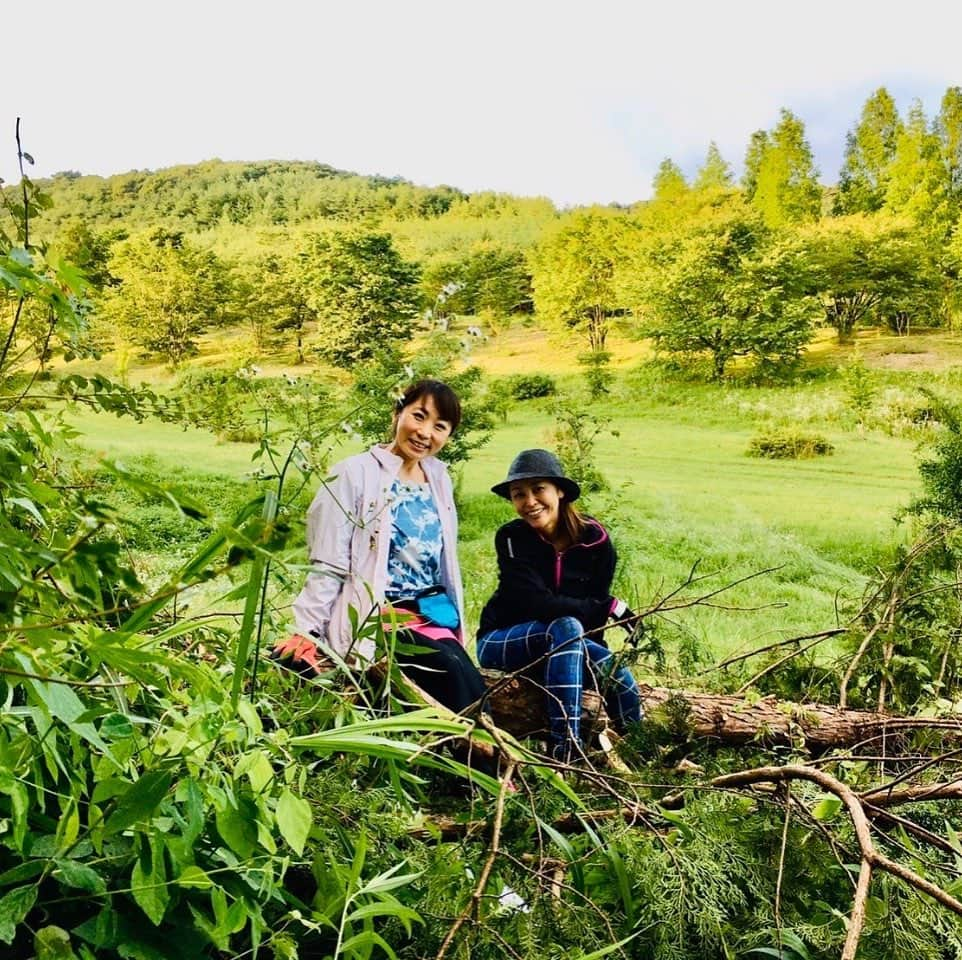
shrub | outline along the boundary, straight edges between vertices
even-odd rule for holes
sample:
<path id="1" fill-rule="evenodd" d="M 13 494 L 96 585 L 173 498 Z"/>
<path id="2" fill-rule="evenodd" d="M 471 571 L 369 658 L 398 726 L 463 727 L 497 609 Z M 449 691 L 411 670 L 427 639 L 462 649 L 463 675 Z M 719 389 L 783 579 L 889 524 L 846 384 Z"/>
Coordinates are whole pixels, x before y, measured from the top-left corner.
<path id="1" fill-rule="evenodd" d="M 818 434 L 808 434 L 789 429 L 775 429 L 758 435 L 751 440 L 748 451 L 749 456 L 773 459 L 801 459 L 827 455 L 834 453 L 834 446 L 825 438 Z"/>
<path id="2" fill-rule="evenodd" d="M 611 359 L 611 352 L 594 350 L 578 356 L 578 362 L 584 369 L 584 374 L 591 399 L 596 400 L 609 393 L 614 376 L 608 367 Z"/>
<path id="3" fill-rule="evenodd" d="M 241 425 L 224 429 L 219 435 L 223 441 L 231 443 L 259 443 L 263 436 L 263 429 L 256 425 L 249 425 L 241 424 Z"/>
<path id="4" fill-rule="evenodd" d="M 520 401 L 551 396 L 556 394 L 557 388 L 555 380 L 547 374 L 518 374 L 509 378 L 513 397 Z"/>

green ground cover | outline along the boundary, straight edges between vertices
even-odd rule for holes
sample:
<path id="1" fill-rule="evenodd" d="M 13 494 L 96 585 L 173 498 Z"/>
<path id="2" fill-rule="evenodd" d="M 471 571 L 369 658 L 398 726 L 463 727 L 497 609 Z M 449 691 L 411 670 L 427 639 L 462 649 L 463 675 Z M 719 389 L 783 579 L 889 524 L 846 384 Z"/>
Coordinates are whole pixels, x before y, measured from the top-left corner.
<path id="1" fill-rule="evenodd" d="M 747 580 L 722 596 L 721 607 L 700 607 L 659 619 L 657 633 L 670 668 L 690 673 L 720 657 L 787 637 L 827 629 L 852 614 L 864 589 L 865 577 L 906 532 L 893 519 L 917 490 L 917 435 L 894 436 L 880 429 L 857 429 L 842 400 L 837 378 L 781 388 L 721 387 L 672 381 L 642 367 L 620 374 L 610 397 L 586 408 L 594 418 L 610 421 L 597 439 L 594 458 L 609 488 L 584 499 L 586 507 L 610 525 L 622 556 L 616 588 L 639 608 L 649 607 L 682 583 L 695 563 L 710 578 L 686 593 L 703 593 L 771 567 L 772 572 Z M 156 478 L 205 495 L 216 513 L 230 510 L 249 487 L 254 445 L 218 442 L 205 432 L 151 422 L 141 424 L 82 413 L 71 417 L 90 451 L 130 462 Z M 489 492 L 519 448 L 552 444 L 556 420 L 548 402 L 530 401 L 516 405 L 461 473 L 462 563 L 467 588 L 468 626 L 472 630 L 496 577 L 492 545 L 494 529 L 513 513 Z M 833 455 L 809 460 L 776 461 L 747 457 L 748 441 L 759 431 L 785 422 L 820 431 L 835 447 Z M 145 537 L 144 557 L 149 570 L 163 567 L 155 538 Z M 559 387 L 570 394 L 580 388 L 576 376 L 560 373 Z M 144 522 L 163 527 L 156 503 Z M 354 450 L 346 440 L 342 453 Z"/>

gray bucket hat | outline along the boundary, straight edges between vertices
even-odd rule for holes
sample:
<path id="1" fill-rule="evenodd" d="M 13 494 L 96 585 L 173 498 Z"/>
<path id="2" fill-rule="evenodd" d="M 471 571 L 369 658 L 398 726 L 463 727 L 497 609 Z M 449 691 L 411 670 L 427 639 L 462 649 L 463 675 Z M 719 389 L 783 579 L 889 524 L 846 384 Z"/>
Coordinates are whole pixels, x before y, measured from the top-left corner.
<path id="1" fill-rule="evenodd" d="M 565 475 L 563 467 L 555 455 L 545 449 L 533 449 L 523 451 L 517 455 L 511 464 L 506 479 L 491 488 L 492 492 L 506 499 L 510 499 L 510 483 L 521 480 L 546 479 L 554 483 L 563 491 L 568 502 L 576 500 L 580 495 L 581 490 L 579 484 Z"/>

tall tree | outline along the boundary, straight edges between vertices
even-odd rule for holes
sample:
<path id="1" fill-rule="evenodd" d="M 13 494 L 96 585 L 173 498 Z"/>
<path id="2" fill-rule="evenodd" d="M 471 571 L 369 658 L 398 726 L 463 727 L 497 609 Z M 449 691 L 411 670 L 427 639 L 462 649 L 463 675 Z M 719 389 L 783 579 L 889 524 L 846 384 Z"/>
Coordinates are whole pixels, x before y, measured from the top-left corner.
<path id="1" fill-rule="evenodd" d="M 922 104 L 917 99 L 911 106 L 903 128 L 898 139 L 885 198 L 885 208 L 892 213 L 909 217 L 920 225 L 938 235 L 945 235 L 952 224 L 948 202 L 946 177 L 943 170 L 938 138 L 929 128 Z"/>
<path id="2" fill-rule="evenodd" d="M 260 350 L 267 349 L 279 334 L 293 337 L 297 363 L 304 363 L 304 336 L 307 326 L 316 320 L 316 313 L 311 304 L 311 293 L 314 281 L 310 257 L 305 251 L 286 254 L 270 253 L 257 259 L 244 274 L 245 314 L 255 346 Z"/>
<path id="3" fill-rule="evenodd" d="M 949 202 L 956 217 L 962 208 L 962 87 L 956 86 L 947 89 L 941 102 L 940 110 L 935 120 L 935 132 L 939 145 L 940 157 L 944 171 Z"/>
<path id="4" fill-rule="evenodd" d="M 109 263 L 109 273 L 118 281 L 105 289 L 98 313 L 110 321 L 121 338 L 141 347 L 146 353 L 161 356 L 172 369 L 196 351 L 197 339 L 207 328 L 223 322 L 228 311 L 232 292 L 230 275 L 226 265 L 213 254 L 188 242 L 181 233 L 157 229 L 149 237 L 141 236 L 127 240 L 114 247 Z"/>
<path id="5" fill-rule="evenodd" d="M 819 314 L 818 303 L 809 295 L 803 251 L 792 242 L 777 240 L 755 212 L 743 209 L 694 230 L 679 241 L 670 241 L 650 272 L 646 307 L 650 320 L 644 332 L 652 338 L 658 351 L 710 359 L 713 379 L 723 378 L 733 358 L 752 357 L 759 365 L 778 366 L 793 362 L 811 337 L 813 324 Z"/>
<path id="6" fill-rule="evenodd" d="M 616 276 L 625 224 L 623 219 L 610 212 L 596 208 L 571 213 L 535 252 L 532 258 L 532 275 L 534 302 L 537 314 L 556 327 L 571 332 L 586 341 L 589 351 L 604 352 L 611 319 L 619 309 Z"/>
<path id="7" fill-rule="evenodd" d="M 882 207 L 902 125 L 894 100 L 884 87 L 880 87 L 868 99 L 863 107 L 859 123 L 847 136 L 844 162 L 840 173 L 837 212 L 844 214 L 859 212 L 874 212 Z"/>
<path id="8" fill-rule="evenodd" d="M 680 167 L 671 158 L 665 158 L 660 164 L 652 182 L 654 201 L 670 202 L 678 200 L 688 192 L 689 186 Z"/>
<path id="9" fill-rule="evenodd" d="M 729 189 L 733 184 L 733 178 L 730 166 L 723 158 L 716 143 L 712 141 L 709 146 L 705 161 L 697 172 L 693 186 L 695 190 L 703 191 Z"/>
<path id="10" fill-rule="evenodd" d="M 752 133 L 746 152 L 744 164 L 744 171 L 742 179 L 742 186 L 745 192 L 747 199 L 752 200 L 757 190 L 759 173 L 761 168 L 762 160 L 770 144 L 770 136 L 766 130 L 757 130 Z"/>
<path id="11" fill-rule="evenodd" d="M 761 149 L 754 194 L 751 200 L 770 227 L 813 220 L 818 217 L 821 205 L 821 191 L 811 149 L 806 139 L 803 122 L 788 109 L 782 109 L 779 122 Z"/>
<path id="12" fill-rule="evenodd" d="M 311 269 L 314 281 L 307 304 L 318 316 L 317 348 L 322 357 L 337 366 L 348 368 L 375 355 L 380 350 L 408 340 L 412 337 L 421 302 L 418 288 L 420 269 L 416 263 L 406 261 L 394 247 L 390 235 L 355 229 L 314 235 L 310 243 Z"/>

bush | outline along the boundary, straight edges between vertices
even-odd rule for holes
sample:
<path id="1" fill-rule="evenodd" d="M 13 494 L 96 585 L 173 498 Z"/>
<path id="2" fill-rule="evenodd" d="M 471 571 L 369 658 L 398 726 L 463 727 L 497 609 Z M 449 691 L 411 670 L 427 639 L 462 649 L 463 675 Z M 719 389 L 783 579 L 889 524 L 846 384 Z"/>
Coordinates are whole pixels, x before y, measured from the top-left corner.
<path id="1" fill-rule="evenodd" d="M 557 386 L 555 380 L 547 374 L 517 374 L 509 378 L 512 395 L 517 400 L 525 400 L 548 397 L 557 393 Z"/>
<path id="2" fill-rule="evenodd" d="M 825 438 L 818 434 L 808 434 L 789 429 L 776 429 L 759 435 L 751 439 L 748 451 L 749 456 L 773 459 L 802 459 L 828 455 L 834 452 L 834 446 Z"/>
<path id="3" fill-rule="evenodd" d="M 262 428 L 256 425 L 247 425 L 241 424 L 241 425 L 224 429 L 219 435 L 224 442 L 233 443 L 257 443 L 261 441 L 264 432 Z"/>

